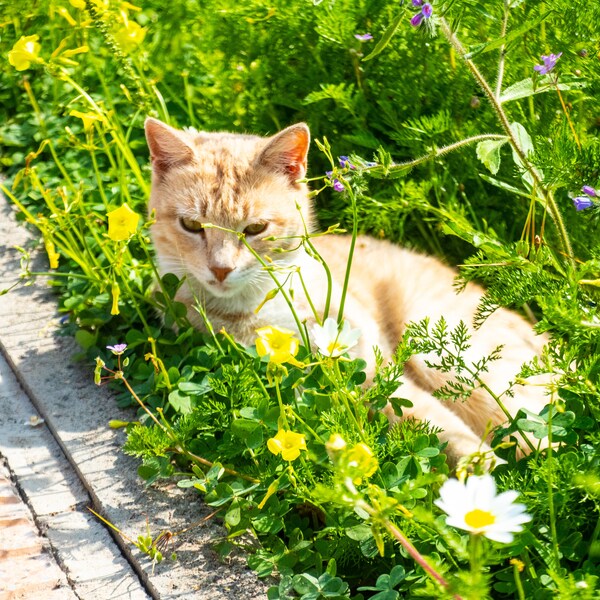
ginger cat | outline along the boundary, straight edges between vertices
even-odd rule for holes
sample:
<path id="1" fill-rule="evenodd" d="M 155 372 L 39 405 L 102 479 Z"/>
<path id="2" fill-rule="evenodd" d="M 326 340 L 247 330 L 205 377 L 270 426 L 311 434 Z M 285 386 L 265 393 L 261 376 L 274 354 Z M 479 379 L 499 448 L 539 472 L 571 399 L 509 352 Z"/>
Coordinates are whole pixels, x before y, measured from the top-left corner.
<path id="1" fill-rule="evenodd" d="M 203 222 L 246 234 L 246 240 L 260 256 L 268 255 L 275 265 L 300 267 L 317 310 L 322 315 L 328 286 L 323 268 L 291 237 L 304 235 L 304 221 L 310 229 L 314 226 L 313 209 L 306 184 L 297 182 L 305 176 L 310 135 L 308 127 L 300 122 L 269 138 L 246 135 L 178 130 L 149 117 L 144 124 L 152 162 L 152 191 L 148 208 L 156 217 L 152 233 L 161 275 L 169 272 L 186 279 L 176 298 L 188 306 L 188 318 L 197 328 L 203 328 L 203 321 L 193 304 L 201 302 L 216 332 L 224 327 L 241 344 L 252 345 L 256 338 L 256 329 L 269 325 L 296 329 L 292 315 L 280 293 L 255 314 L 255 310 L 274 286 L 273 281 L 237 236 L 217 228 L 203 228 Z M 367 377 L 374 376 L 374 345 L 389 359 L 409 322 L 429 317 L 434 324 L 442 315 L 453 329 L 461 320 L 469 325 L 484 290 L 471 283 L 458 295 L 453 288 L 454 271 L 433 258 L 370 237 L 358 237 L 343 319 L 363 332 L 353 354 L 367 360 Z M 403 413 L 442 429 L 439 438 L 449 443 L 446 452 L 452 462 L 479 449 L 488 422 L 503 423 L 507 419 L 491 396 L 478 388 L 466 402 L 441 402 L 430 394 L 450 376 L 426 367 L 424 356 L 414 356 L 406 365 L 403 382 L 394 395 L 411 400 L 414 406 Z M 502 358 L 492 363 L 483 379 L 496 394 L 504 392 L 523 364 L 541 351 L 544 342 L 518 314 L 500 308 L 473 335 L 466 359 L 473 362 L 489 354 L 502 343 Z M 334 280 L 331 316 L 336 316 L 348 256 L 350 237 L 329 235 L 311 240 L 331 269 Z M 538 413 L 546 404 L 542 387 L 518 386 L 514 397 L 504 395 L 504 403 L 513 416 L 521 406 Z M 296 277 L 295 306 L 300 318 L 315 323 L 310 309 Z M 385 411 L 392 423 L 397 419 L 389 404 Z"/>

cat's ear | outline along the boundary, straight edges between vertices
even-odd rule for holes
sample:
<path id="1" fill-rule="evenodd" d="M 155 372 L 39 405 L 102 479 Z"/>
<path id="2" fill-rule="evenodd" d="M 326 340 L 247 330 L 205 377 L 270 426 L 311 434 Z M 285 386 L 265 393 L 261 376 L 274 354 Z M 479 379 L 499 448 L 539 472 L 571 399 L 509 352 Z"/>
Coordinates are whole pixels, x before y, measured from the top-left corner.
<path id="1" fill-rule="evenodd" d="M 145 122 L 145 132 L 153 168 L 158 175 L 161 175 L 171 168 L 184 165 L 194 160 L 195 155 L 193 147 L 190 144 L 185 133 L 174 128 L 156 119 L 148 117 Z"/>
<path id="2" fill-rule="evenodd" d="M 310 132 L 308 126 L 304 123 L 298 123 L 283 130 L 270 139 L 260 155 L 260 162 L 269 168 L 283 173 L 288 176 L 291 184 L 295 185 L 297 180 L 301 179 L 305 176 L 307 168 L 307 155 L 310 142 Z"/>

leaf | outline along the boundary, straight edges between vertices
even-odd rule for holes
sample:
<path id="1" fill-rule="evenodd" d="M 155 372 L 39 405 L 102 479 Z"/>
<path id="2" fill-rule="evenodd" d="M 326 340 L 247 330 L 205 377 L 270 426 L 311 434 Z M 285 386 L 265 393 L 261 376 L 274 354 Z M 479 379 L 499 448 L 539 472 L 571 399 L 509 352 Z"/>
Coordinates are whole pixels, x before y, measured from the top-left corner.
<path id="1" fill-rule="evenodd" d="M 371 53 L 362 59 L 363 62 L 370 60 L 380 54 L 387 46 L 396 32 L 405 14 L 402 10 L 391 23 L 375 46 Z"/>
<path id="2" fill-rule="evenodd" d="M 88 331 L 83 329 L 79 329 L 75 334 L 75 338 L 79 345 L 85 350 L 87 350 L 95 345 L 97 340 L 98 334 L 93 334 Z"/>
<path id="3" fill-rule="evenodd" d="M 527 20 L 519 27 L 513 30 L 505 36 L 486 43 L 480 44 L 474 47 L 472 51 L 465 55 L 465 59 L 470 59 L 479 54 L 491 51 L 501 47 L 518 38 L 531 29 L 535 28 L 550 15 L 552 11 L 548 11 L 533 21 Z"/>
<path id="4" fill-rule="evenodd" d="M 207 376 L 199 383 L 188 381 L 179 382 L 178 386 L 179 390 L 183 392 L 188 395 L 192 395 L 199 396 L 204 395 L 211 391 L 212 389 L 209 378 Z"/>
<path id="5" fill-rule="evenodd" d="M 521 190 L 508 183 L 488 176 L 484 174 L 480 173 L 480 177 L 485 181 L 499 188 L 512 193 L 526 198 L 531 200 L 531 194 L 523 190 Z"/>
<path id="6" fill-rule="evenodd" d="M 491 173 L 495 175 L 499 170 L 501 158 L 500 151 L 503 145 L 508 141 L 508 137 L 498 140 L 485 140 L 477 144 L 476 151 L 477 156 L 482 163 L 488 168 Z"/>
<path id="7" fill-rule="evenodd" d="M 183 414 L 192 414 L 192 399 L 188 396 L 183 394 L 178 390 L 173 390 L 169 395 L 168 399 L 170 404 L 178 413 Z"/>
<path id="8" fill-rule="evenodd" d="M 527 157 L 533 153 L 534 151 L 533 143 L 531 138 L 524 126 L 517 122 L 513 122 L 510 126 L 511 130 L 517 141 L 519 146 L 525 155 Z M 523 167 L 520 157 L 513 151 L 513 156 L 516 164 Z"/>
<path id="9" fill-rule="evenodd" d="M 351 539 L 357 541 L 363 541 L 373 537 L 371 527 L 365 524 L 359 524 L 345 529 L 346 535 Z"/>
<path id="10" fill-rule="evenodd" d="M 528 158 L 534 153 L 533 141 L 524 126 L 517 122 L 513 122 L 510 126 L 512 132 L 516 140 L 519 147 L 522 151 L 524 155 Z M 522 172 L 521 176 L 522 180 L 529 189 L 533 188 L 533 176 L 523 163 L 520 157 L 513 148 L 513 158 L 516 165 Z M 534 169 L 539 179 L 543 179 L 543 173 L 538 169 Z"/>
<path id="11" fill-rule="evenodd" d="M 501 104 L 507 102 L 528 97 L 537 94 L 555 90 L 556 86 L 552 83 L 548 82 L 534 87 L 533 78 L 526 78 L 508 87 L 502 93 L 499 100 Z M 587 87 L 587 83 L 577 78 L 569 76 L 563 76 L 559 79 L 558 86 L 559 90 L 564 91 L 583 89 Z"/>

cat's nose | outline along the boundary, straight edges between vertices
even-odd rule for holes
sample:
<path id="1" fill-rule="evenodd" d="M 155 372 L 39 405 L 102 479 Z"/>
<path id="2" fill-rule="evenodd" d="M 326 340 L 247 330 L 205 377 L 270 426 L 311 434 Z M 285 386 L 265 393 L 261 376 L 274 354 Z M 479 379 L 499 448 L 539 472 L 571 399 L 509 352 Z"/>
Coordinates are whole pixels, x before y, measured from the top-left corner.
<path id="1" fill-rule="evenodd" d="M 233 271 L 233 269 L 232 268 L 224 267 L 210 267 L 211 272 L 213 273 L 215 277 L 219 282 L 223 282 L 231 271 Z"/>

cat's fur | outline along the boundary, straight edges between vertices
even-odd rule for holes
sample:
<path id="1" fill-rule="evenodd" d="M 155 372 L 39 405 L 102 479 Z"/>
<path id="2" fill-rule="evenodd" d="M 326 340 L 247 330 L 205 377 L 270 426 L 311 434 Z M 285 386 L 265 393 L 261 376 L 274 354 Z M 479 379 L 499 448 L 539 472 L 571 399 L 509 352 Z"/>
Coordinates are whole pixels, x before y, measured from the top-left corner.
<path id="1" fill-rule="evenodd" d="M 188 307 L 188 318 L 200 329 L 204 323 L 194 305 L 201 302 L 215 330 L 224 328 L 242 344 L 250 345 L 256 340 L 256 329 L 268 325 L 297 329 L 289 309 L 280 293 L 256 314 L 255 310 L 274 285 L 269 276 L 236 235 L 210 227 L 193 234 L 182 227 L 182 218 L 241 232 L 255 223 L 268 223 L 266 231 L 245 237 L 256 251 L 283 268 L 292 265 L 300 266 L 313 302 L 322 315 L 327 288 L 324 269 L 305 253 L 297 237 L 315 225 L 307 185 L 296 182 L 304 177 L 310 136 L 306 124 L 296 124 L 269 138 L 243 135 L 176 130 L 154 119 L 146 120 L 146 133 L 153 166 L 152 190 L 149 208 L 156 218 L 152 233 L 161 274 L 170 272 L 187 279 L 176 297 Z M 433 323 L 443 316 L 451 327 L 471 322 L 483 290 L 471 283 L 458 295 L 453 288 L 454 271 L 437 260 L 367 236 L 358 238 L 343 318 L 362 331 L 359 345 L 353 352 L 367 361 L 369 377 L 374 371 L 373 346 L 378 346 L 386 358 L 391 357 L 407 323 L 429 317 Z M 446 375 L 426 367 L 422 355 L 408 361 L 402 385 L 395 394 L 414 402 L 404 413 L 443 429 L 440 438 L 447 442 L 451 459 L 477 451 L 489 420 L 496 425 L 507 420 L 495 402 L 485 391 L 478 388 L 467 402 L 443 403 L 430 394 L 444 383 Z M 484 380 L 498 394 L 506 390 L 522 364 L 541 351 L 545 338 L 535 335 L 528 324 L 515 313 L 500 308 L 473 335 L 466 358 L 474 362 L 491 353 L 500 343 L 504 346 L 501 359 L 493 363 Z M 350 237 L 329 235 L 311 239 L 333 273 L 334 285 L 331 316 L 336 316 L 349 250 Z M 502 398 L 513 416 L 521 406 L 538 413 L 546 403 L 542 388 L 531 386 L 518 386 L 514 397 L 506 395 Z M 309 324 L 315 322 L 297 277 L 292 277 L 296 310 Z M 395 418 L 389 406 L 386 411 L 391 420 Z"/>

